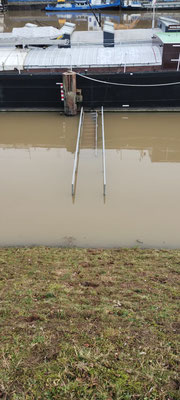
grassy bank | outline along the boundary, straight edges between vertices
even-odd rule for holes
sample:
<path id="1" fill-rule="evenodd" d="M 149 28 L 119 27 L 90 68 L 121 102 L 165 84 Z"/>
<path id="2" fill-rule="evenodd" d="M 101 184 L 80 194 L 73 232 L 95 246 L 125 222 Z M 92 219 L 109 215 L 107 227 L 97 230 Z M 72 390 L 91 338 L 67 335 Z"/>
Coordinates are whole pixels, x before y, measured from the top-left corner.
<path id="1" fill-rule="evenodd" d="M 13 249 L 0 249 L 0 398 L 17 400 L 47 400 L 56 399 L 69 400 L 73 399 L 96 400 L 127 400 L 132 399 L 155 400 L 176 400 L 180 398 L 178 375 L 178 309 L 178 281 L 180 270 L 180 251 L 167 251 L 131 249 L 103 250 L 29 248 Z"/>

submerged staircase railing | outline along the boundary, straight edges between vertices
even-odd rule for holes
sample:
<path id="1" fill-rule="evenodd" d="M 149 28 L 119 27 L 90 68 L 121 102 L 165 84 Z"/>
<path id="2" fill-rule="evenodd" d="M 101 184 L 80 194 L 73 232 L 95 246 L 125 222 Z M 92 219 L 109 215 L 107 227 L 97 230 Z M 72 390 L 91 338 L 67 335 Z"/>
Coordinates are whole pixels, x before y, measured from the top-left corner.
<path id="1" fill-rule="evenodd" d="M 79 123 L 75 154 L 71 186 L 72 190 L 72 196 L 75 196 L 76 179 L 78 164 L 78 157 L 81 149 L 90 149 L 95 148 L 95 154 L 97 157 L 98 137 L 98 111 L 93 111 L 84 113 L 82 106 L 80 113 Z M 103 195 L 106 196 L 106 174 L 105 153 L 105 149 L 104 126 L 104 114 L 103 107 L 101 107 L 102 129 L 102 146 L 103 168 Z"/>
<path id="2" fill-rule="evenodd" d="M 97 136 L 98 122 L 98 114 L 96 110 L 95 115 L 95 154 L 97 157 Z"/>
<path id="3" fill-rule="evenodd" d="M 105 153 L 105 146 L 104 129 L 104 114 L 103 105 L 101 108 L 102 125 L 102 147 L 103 163 L 103 193 L 105 197 L 106 194 L 106 170 Z"/>
<path id="4" fill-rule="evenodd" d="M 81 109 L 79 121 L 78 133 L 76 145 L 75 155 L 73 171 L 72 178 L 72 196 L 74 196 L 75 190 L 75 181 L 77 168 L 78 162 L 79 146 L 80 142 L 80 138 L 81 132 L 83 121 L 83 107 L 81 107 Z"/>
<path id="5" fill-rule="evenodd" d="M 90 148 L 90 149 L 94 148 L 96 149 L 97 144 L 96 146 L 97 126 L 97 112 L 95 111 L 91 112 L 84 112 L 83 125 L 83 134 L 81 138 L 81 142 L 80 146 L 83 150 L 84 149 Z"/>

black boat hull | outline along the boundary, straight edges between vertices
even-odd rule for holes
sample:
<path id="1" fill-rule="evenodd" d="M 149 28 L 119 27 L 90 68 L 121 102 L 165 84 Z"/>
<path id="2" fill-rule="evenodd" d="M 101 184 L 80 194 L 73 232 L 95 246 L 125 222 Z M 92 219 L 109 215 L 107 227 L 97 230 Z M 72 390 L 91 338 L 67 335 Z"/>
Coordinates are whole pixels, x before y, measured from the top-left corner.
<path id="1" fill-rule="evenodd" d="M 77 89 L 81 89 L 82 95 L 82 105 L 86 108 L 97 108 L 103 105 L 105 108 L 120 109 L 123 107 L 149 108 L 164 107 L 180 107 L 180 71 L 173 71 L 161 72 L 116 73 L 108 74 L 97 73 L 86 76 L 77 75 Z M 0 72 L 0 110 L 17 109 L 51 109 L 49 108 L 63 109 L 63 101 L 61 101 L 60 86 L 56 84 L 62 82 L 62 73 L 17 74 L 19 73 Z"/>

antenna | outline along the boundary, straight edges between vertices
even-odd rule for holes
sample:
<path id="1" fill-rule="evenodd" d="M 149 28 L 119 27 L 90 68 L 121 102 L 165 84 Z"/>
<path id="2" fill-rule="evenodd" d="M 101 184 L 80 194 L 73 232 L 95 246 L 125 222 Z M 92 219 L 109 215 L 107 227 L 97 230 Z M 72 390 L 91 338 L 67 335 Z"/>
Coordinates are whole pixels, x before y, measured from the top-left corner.
<path id="1" fill-rule="evenodd" d="M 89 0 L 86 0 L 93 14 L 94 15 L 97 22 L 100 28 L 101 27 L 102 29 L 101 20 L 101 15 L 99 12 L 99 20 L 97 16 L 96 17 L 96 12 L 95 14 L 94 10 L 91 5 Z"/>

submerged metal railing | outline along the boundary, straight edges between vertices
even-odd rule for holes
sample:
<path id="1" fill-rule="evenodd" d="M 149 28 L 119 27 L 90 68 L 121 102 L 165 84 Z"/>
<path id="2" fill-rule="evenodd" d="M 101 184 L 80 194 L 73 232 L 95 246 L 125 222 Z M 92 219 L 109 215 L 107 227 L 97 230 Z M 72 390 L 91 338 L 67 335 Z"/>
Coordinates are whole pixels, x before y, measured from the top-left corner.
<path id="1" fill-rule="evenodd" d="M 102 125 L 102 148 L 103 164 L 103 193 L 105 197 L 106 194 L 106 171 L 105 154 L 105 147 L 104 130 L 104 114 L 103 105 L 101 108 Z"/>
<path id="2" fill-rule="evenodd" d="M 72 178 L 72 196 L 74 196 L 75 190 L 75 182 L 77 167 L 78 163 L 78 159 L 79 147 L 81 131 L 83 119 L 83 107 L 81 107 L 81 109 L 79 121 L 78 133 L 77 138 L 75 154 L 74 163 Z"/>
<path id="3" fill-rule="evenodd" d="M 95 154 L 97 157 L 97 135 L 98 123 L 97 118 L 98 120 L 98 114 L 96 110 L 96 119 L 95 124 L 96 122 L 95 129 Z"/>
<path id="4" fill-rule="evenodd" d="M 80 140 L 84 114 L 82 106 L 81 109 L 79 121 L 78 132 L 76 146 L 75 154 L 73 171 L 72 178 L 72 195 L 73 197 L 75 193 L 76 175 L 78 164 L 78 156 L 80 149 Z M 106 172 L 105 153 L 105 147 L 104 128 L 104 113 L 103 106 L 101 107 L 102 127 L 102 154 L 103 174 L 103 195 L 106 196 Z M 98 114 L 96 110 L 95 115 L 95 120 L 94 118 L 95 126 L 95 151 L 97 152 L 97 139 L 98 124 L 97 122 Z"/>

